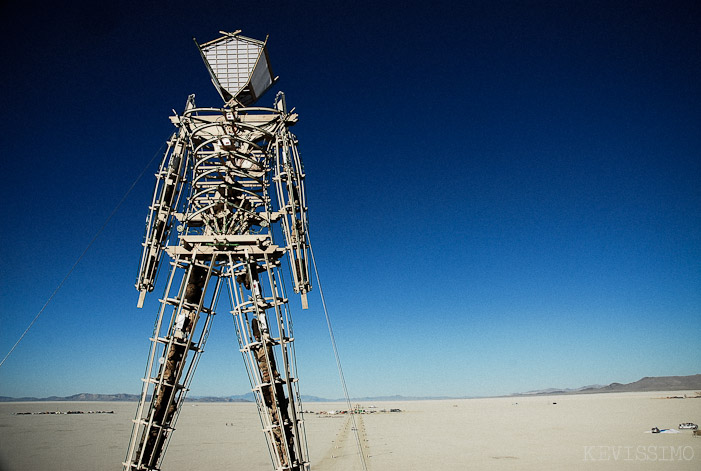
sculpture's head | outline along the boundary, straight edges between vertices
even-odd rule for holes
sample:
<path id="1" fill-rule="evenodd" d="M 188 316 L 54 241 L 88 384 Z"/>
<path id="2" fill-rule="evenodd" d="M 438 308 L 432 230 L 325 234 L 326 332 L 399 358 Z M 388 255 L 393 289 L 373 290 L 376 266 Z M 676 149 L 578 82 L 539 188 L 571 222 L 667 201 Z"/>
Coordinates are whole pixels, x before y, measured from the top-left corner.
<path id="1" fill-rule="evenodd" d="M 267 40 L 261 41 L 241 36 L 240 30 L 232 33 L 221 32 L 224 36 L 201 45 L 195 42 L 209 71 L 213 83 L 227 105 L 231 107 L 242 106 L 250 106 L 271 87 L 277 78 L 273 76 L 266 47 Z"/>

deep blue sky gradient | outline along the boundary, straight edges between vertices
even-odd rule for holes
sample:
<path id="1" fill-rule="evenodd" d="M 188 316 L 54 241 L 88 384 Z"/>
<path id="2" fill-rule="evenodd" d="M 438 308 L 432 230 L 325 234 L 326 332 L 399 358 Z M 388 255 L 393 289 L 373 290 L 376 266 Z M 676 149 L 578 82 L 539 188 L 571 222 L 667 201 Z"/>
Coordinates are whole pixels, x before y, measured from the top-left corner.
<path id="1" fill-rule="evenodd" d="M 0 277 L 0 352 L 3 356 L 31 321 L 134 180 L 173 130 L 167 118 L 194 92 L 199 106 L 221 105 L 191 38 L 207 42 L 224 29 L 263 39 L 268 33 L 270 58 L 281 88 L 302 118 L 296 129 L 306 168 L 312 238 L 351 395 L 490 395 L 547 387 L 635 381 L 643 376 L 701 373 L 701 20 L 696 2 L 494 1 L 406 3 L 394 6 L 362 2 L 161 2 L 80 2 L 58 6 L 11 1 L 0 7 L 3 25 L 2 78 L 2 273 Z M 159 293 L 152 294 L 143 310 L 136 309 L 135 277 L 144 221 L 153 185 L 154 163 L 0 373 L 0 396 L 38 396 L 139 391 Z M 317 289 L 306 312 L 293 300 L 302 392 L 338 398 L 341 394 Z M 190 394 L 240 395 L 249 389 L 224 298 Z M 259 101 L 271 105 L 273 90 Z"/>

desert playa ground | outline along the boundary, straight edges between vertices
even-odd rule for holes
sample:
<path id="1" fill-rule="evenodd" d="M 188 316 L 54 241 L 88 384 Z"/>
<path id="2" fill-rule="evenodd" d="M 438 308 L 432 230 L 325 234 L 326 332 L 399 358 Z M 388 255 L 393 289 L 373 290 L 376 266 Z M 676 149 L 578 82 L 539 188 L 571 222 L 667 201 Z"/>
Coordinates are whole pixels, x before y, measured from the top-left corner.
<path id="1" fill-rule="evenodd" d="M 694 437 L 691 432 L 653 434 L 645 432 L 656 426 L 661 429 L 676 428 L 682 422 L 701 423 L 701 399 L 665 399 L 669 396 L 695 395 L 693 391 L 629 393 L 426 401 L 364 403 L 365 410 L 377 412 L 352 416 L 340 415 L 304 414 L 313 470 L 361 470 L 353 428 L 357 429 L 366 458 L 367 468 L 372 471 L 413 470 L 697 470 L 701 469 L 701 437 Z M 135 403 L 53 402 L 0 404 L 0 470 L 69 470 L 73 471 L 120 470 L 127 446 Z M 272 470 L 255 406 L 249 403 L 189 403 L 185 405 L 163 464 L 165 471 L 218 470 Z M 53 411 L 113 410 L 115 414 L 36 415 L 13 415 L 17 412 Z M 306 403 L 304 409 L 316 412 L 345 408 L 339 403 Z M 398 407 L 402 412 L 379 412 Z"/>

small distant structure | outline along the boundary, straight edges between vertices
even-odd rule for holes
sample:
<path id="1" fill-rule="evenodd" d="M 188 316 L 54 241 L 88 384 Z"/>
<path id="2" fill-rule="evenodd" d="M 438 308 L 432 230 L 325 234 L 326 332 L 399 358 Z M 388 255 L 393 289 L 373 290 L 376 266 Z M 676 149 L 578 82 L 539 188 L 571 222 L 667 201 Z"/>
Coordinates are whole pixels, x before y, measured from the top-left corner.
<path id="1" fill-rule="evenodd" d="M 318 413 L 318 416 L 324 416 L 329 417 L 352 414 L 365 414 L 386 413 L 392 413 L 403 412 L 398 408 L 385 409 L 377 410 L 377 406 L 370 406 L 366 408 L 356 403 L 352 410 L 336 410 L 322 411 Z"/>
<path id="2" fill-rule="evenodd" d="M 60 411 L 52 411 L 30 412 L 17 412 L 13 415 L 64 415 L 87 414 L 114 414 L 114 411 L 94 411 L 68 411 L 64 412 Z"/>

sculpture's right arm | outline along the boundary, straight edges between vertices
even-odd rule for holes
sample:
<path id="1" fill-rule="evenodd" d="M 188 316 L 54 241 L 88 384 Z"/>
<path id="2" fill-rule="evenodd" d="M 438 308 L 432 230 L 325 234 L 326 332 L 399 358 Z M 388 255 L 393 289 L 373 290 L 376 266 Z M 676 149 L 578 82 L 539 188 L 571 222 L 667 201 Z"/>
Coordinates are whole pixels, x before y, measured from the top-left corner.
<path id="1" fill-rule="evenodd" d="M 168 146 L 156 177 L 156 183 L 152 201 L 147 215 L 145 232 L 138 275 L 135 286 L 140 293 L 137 307 L 142 308 L 146 293 L 153 290 L 160 260 L 176 215 L 185 178 L 185 169 L 187 165 L 187 141 L 182 132 L 182 127 L 179 132 L 173 134 L 168 142 Z"/>

